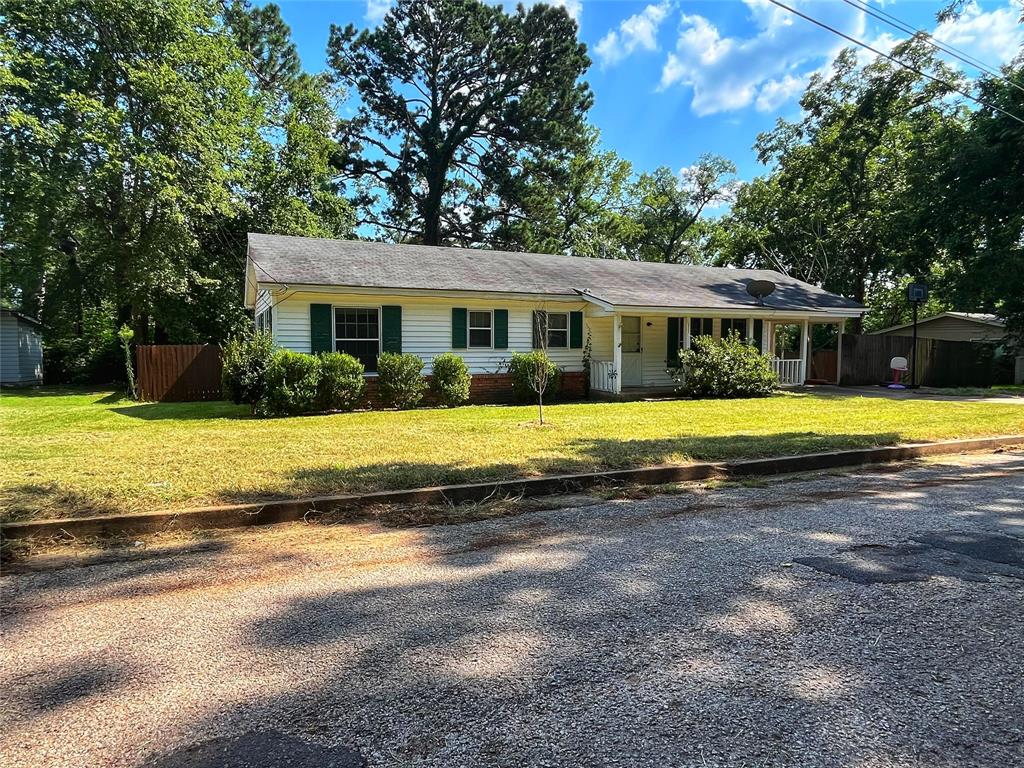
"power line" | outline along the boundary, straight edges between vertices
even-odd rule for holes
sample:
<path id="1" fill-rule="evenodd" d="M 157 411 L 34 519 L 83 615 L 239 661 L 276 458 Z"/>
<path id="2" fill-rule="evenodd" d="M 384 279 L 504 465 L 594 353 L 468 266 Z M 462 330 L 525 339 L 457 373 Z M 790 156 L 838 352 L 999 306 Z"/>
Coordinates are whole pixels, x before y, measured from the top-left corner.
<path id="1" fill-rule="evenodd" d="M 841 37 L 876 54 L 885 58 L 912 72 L 929 79 L 966 98 L 978 104 L 1001 113 L 1023 125 L 1024 120 L 1002 108 L 981 99 L 947 81 L 924 72 L 906 63 L 899 59 L 845 33 L 823 22 L 782 3 L 778 0 L 768 0 L 773 4 Z"/>
<path id="2" fill-rule="evenodd" d="M 998 69 L 951 45 L 937 40 L 926 31 L 913 28 L 910 24 L 881 9 L 875 9 L 869 6 L 866 0 L 841 0 L 845 3 L 893 27 L 906 34 L 919 37 L 936 49 L 976 69 L 993 78 L 1004 82 L 1024 92 L 1024 88 L 1002 74 Z"/>

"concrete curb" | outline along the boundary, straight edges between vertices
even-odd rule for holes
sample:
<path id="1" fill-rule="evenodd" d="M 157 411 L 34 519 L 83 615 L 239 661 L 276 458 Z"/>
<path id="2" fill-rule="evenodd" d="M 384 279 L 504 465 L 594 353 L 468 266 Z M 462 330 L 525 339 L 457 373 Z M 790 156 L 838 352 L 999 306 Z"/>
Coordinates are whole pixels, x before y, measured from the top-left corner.
<path id="1" fill-rule="evenodd" d="M 170 511 L 19 522 L 0 525 L 0 537 L 8 539 L 35 537 L 136 535 L 172 530 L 227 528 L 272 524 L 314 518 L 328 512 L 350 511 L 377 505 L 455 503 L 484 500 L 493 496 L 542 495 L 572 492 L 600 485 L 635 484 L 654 484 L 800 472 L 899 461 L 934 455 L 991 450 L 1024 444 L 1024 435 L 1004 436 L 880 447 L 745 460 L 656 466 L 643 468 L 431 487 L 414 489 L 281 500 Z"/>

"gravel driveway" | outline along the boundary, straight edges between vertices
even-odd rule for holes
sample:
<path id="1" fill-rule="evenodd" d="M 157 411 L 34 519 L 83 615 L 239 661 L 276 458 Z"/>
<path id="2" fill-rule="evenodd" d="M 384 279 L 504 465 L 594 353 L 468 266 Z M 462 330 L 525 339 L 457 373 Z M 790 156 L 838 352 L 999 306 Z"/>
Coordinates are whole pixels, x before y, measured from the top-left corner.
<path id="1" fill-rule="evenodd" d="M 372 525 L 279 527 L 214 539 L 201 550 L 3 578 L 2 648 L 0 652 L 0 766 L 114 766 L 420 766 L 1010 766 L 1024 763 L 1024 453 L 947 459 L 907 468 L 699 489 L 637 501 L 616 501 L 458 526 L 385 531 Z"/>

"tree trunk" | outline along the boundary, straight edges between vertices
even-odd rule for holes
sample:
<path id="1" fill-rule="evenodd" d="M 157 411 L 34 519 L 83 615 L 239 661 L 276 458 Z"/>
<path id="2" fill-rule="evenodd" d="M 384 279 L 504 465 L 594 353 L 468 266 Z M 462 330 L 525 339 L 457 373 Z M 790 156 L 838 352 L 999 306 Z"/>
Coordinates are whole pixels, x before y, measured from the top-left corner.
<path id="1" fill-rule="evenodd" d="M 427 177 L 428 190 L 422 206 L 423 228 L 423 244 L 436 246 L 442 245 L 441 222 L 441 212 L 446 170 L 439 162 L 432 162 Z"/>

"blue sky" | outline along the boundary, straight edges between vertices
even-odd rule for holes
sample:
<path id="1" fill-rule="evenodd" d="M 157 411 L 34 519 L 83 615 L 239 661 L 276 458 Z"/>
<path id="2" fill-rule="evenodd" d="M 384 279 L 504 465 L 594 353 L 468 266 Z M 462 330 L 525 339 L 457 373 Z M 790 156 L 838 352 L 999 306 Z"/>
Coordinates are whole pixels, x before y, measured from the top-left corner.
<path id="1" fill-rule="evenodd" d="M 778 117 L 793 118 L 799 114 L 798 99 L 810 74 L 827 66 L 845 41 L 762 0 L 662 0 L 658 2 L 628 2 L 624 0 L 559 0 L 576 19 L 594 62 L 587 78 L 596 96 L 590 119 L 601 131 L 604 145 L 631 161 L 638 170 L 649 171 L 663 164 L 679 172 L 706 151 L 733 159 L 743 180 L 764 173 L 751 148 L 758 133 L 773 126 Z M 991 65 L 1003 64 L 1019 52 L 1024 39 L 1024 27 L 1017 24 L 1021 8 L 1015 0 L 985 0 L 968 6 L 959 22 L 937 26 L 934 14 L 946 3 L 927 0 L 872 1 L 872 5 Z M 388 6 L 388 0 L 278 0 L 285 20 L 291 27 L 306 69 L 322 71 L 330 24 L 368 26 L 378 23 Z M 903 34 L 840 0 L 783 0 L 791 6 L 884 50 L 903 38 Z"/>

